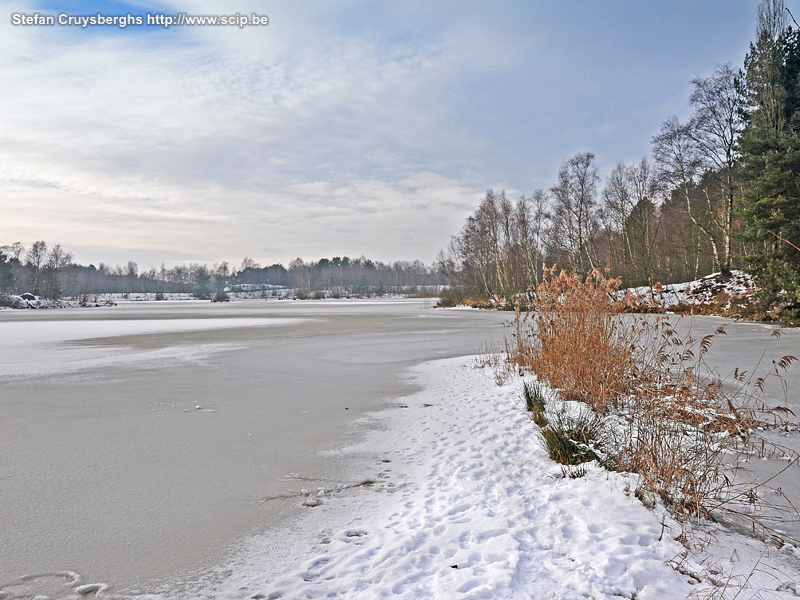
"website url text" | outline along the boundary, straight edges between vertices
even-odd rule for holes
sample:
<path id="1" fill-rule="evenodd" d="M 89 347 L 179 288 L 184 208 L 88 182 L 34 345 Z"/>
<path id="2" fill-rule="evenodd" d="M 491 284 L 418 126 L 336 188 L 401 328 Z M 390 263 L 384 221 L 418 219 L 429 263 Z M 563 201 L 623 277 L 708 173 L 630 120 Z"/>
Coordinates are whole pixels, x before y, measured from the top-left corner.
<path id="1" fill-rule="evenodd" d="M 162 13 L 139 15 L 104 15 L 99 13 L 94 15 L 74 15 L 63 13 L 57 15 L 36 13 L 32 14 L 20 13 L 12 13 L 11 18 L 11 24 L 15 26 L 72 26 L 84 28 L 99 26 L 112 26 L 123 28 L 130 26 L 159 26 L 165 28 L 180 26 L 235 26 L 239 28 L 244 28 L 250 26 L 264 26 L 269 24 L 269 16 L 253 13 L 249 15 L 238 13 L 231 15 L 190 15 L 183 13 L 168 15 Z"/>

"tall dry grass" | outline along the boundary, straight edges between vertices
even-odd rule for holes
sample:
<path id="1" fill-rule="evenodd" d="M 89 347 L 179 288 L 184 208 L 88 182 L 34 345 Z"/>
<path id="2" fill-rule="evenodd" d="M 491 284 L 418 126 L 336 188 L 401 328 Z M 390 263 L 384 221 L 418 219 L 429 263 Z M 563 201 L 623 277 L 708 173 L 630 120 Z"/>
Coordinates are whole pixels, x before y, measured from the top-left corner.
<path id="1" fill-rule="evenodd" d="M 605 412 L 606 406 L 629 393 L 636 374 L 636 361 L 637 344 L 647 325 L 641 321 L 626 321 L 619 317 L 629 305 L 629 299 L 619 302 L 617 293 L 620 283 L 619 279 L 608 279 L 598 270 L 591 271 L 584 279 L 576 273 L 556 272 L 554 267 L 545 271 L 544 281 L 537 287 L 533 312 L 521 318 L 518 311 L 511 335 L 507 337 L 506 351 L 511 363 L 531 370 L 554 387 L 559 388 L 566 399 L 586 402 L 599 412 Z"/>
<path id="2" fill-rule="evenodd" d="M 584 277 L 550 268 L 536 291 L 534 312 L 517 316 L 507 333 L 505 350 L 509 363 L 536 376 L 558 390 L 563 399 L 583 402 L 611 425 L 603 436 L 606 441 L 604 464 L 608 467 L 639 474 L 636 495 L 648 505 L 660 500 L 680 518 L 725 519 L 765 537 L 775 538 L 775 522 L 767 522 L 745 504 L 757 497 L 760 484 L 742 485 L 734 477 L 739 457 L 759 450 L 749 439 L 754 428 L 765 425 L 764 417 L 777 415 L 759 403 L 756 395 L 731 393 L 709 369 L 706 360 L 716 336 L 725 335 L 724 327 L 700 339 L 679 336 L 666 316 L 627 314 L 637 309 L 638 299 L 619 292 L 620 281 L 595 270 Z M 798 513 L 789 502 L 768 508 L 778 521 L 796 518 Z M 776 364 L 786 369 L 796 358 L 786 356 Z M 763 389 L 763 381 L 756 381 L 755 389 Z"/>

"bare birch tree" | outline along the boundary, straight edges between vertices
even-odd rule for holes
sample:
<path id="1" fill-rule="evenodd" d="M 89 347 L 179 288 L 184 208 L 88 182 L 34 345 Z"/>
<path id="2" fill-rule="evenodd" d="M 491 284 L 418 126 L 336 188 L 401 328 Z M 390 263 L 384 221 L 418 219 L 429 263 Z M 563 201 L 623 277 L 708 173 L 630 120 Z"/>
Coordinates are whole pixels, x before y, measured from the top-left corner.
<path id="1" fill-rule="evenodd" d="M 563 256 L 568 264 L 562 266 L 583 273 L 598 266 L 597 251 L 592 239 L 597 227 L 596 189 L 599 178 L 594 161 L 594 153 L 586 152 L 577 155 L 563 163 L 559 171 L 558 182 L 551 190 L 554 203 L 553 216 L 553 235 L 550 241 L 554 254 Z"/>

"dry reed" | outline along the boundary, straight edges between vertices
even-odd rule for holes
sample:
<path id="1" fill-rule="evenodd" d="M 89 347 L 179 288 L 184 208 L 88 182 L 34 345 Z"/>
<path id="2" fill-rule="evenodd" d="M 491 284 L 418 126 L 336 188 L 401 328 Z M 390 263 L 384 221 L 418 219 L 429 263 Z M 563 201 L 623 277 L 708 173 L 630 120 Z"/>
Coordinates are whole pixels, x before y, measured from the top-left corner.
<path id="1" fill-rule="evenodd" d="M 519 311 L 506 336 L 506 356 L 509 363 L 536 376 L 558 390 L 562 399 L 584 402 L 597 414 L 616 424 L 603 434 L 606 441 L 604 464 L 608 467 L 640 474 L 636 495 L 648 505 L 660 500 L 680 519 L 701 518 L 725 520 L 780 544 L 786 541 L 775 531 L 776 522 L 758 516 L 744 504 L 756 497 L 759 484 L 741 485 L 734 483 L 737 461 L 744 453 L 758 451 L 750 441 L 751 430 L 764 423 L 763 416 L 784 416 L 757 403 L 755 394 L 745 395 L 727 392 L 719 378 L 710 376 L 706 360 L 715 336 L 725 335 L 724 327 L 700 339 L 678 336 L 667 317 L 624 314 L 636 311 L 638 299 L 619 292 L 620 282 L 594 269 L 586 277 L 549 268 L 536 291 L 535 312 L 521 315 Z M 779 523 L 798 516 L 796 509 L 787 502 L 768 511 Z M 774 371 L 788 367 L 796 358 L 783 357 Z M 763 380 L 756 380 L 755 390 L 763 389 Z M 734 379 L 741 380 L 744 375 L 736 373 Z"/>

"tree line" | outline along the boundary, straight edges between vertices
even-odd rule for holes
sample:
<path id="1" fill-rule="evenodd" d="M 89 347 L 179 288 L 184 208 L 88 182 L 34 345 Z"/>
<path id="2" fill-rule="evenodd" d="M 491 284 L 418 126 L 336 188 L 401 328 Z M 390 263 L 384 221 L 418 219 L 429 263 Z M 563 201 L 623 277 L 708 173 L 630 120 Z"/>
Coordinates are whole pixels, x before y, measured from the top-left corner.
<path id="1" fill-rule="evenodd" d="M 337 257 L 308 262 L 298 258 L 289 263 L 288 268 L 278 263 L 263 267 L 250 257 L 246 257 L 238 268 L 225 261 L 210 266 L 198 263 L 140 271 L 137 263 L 130 261 L 123 265 L 91 264 L 87 266 L 74 263 L 72 254 L 57 244 L 51 247 L 44 241 L 36 241 L 28 249 L 18 242 L 0 247 L 0 293 L 15 294 L 26 292 L 49 299 L 76 298 L 112 293 L 124 294 L 137 293 L 188 293 L 202 299 L 226 290 L 265 294 L 279 288 L 291 288 L 300 297 L 324 290 L 328 295 L 370 295 L 388 293 L 412 293 L 439 285 L 443 279 L 437 268 L 418 261 L 397 261 L 390 264 L 364 258 Z"/>
<path id="2" fill-rule="evenodd" d="M 595 268 L 606 269 L 628 287 L 689 281 L 714 272 L 729 273 L 732 268 L 745 268 L 756 276 L 765 305 L 781 305 L 787 313 L 800 312 L 800 65 L 800 29 L 781 0 L 764 0 L 758 5 L 756 35 L 741 69 L 719 64 L 710 76 L 690 82 L 692 115 L 684 122 L 673 116 L 665 119 L 652 141 L 652 157 L 630 164 L 619 162 L 602 182 L 593 152 L 580 153 L 562 163 L 553 187 L 513 200 L 503 192 L 488 190 L 476 210 L 439 258 L 440 266 L 465 296 L 510 300 L 531 292 L 541 280 L 544 263 L 583 273 Z"/>

